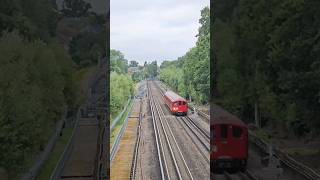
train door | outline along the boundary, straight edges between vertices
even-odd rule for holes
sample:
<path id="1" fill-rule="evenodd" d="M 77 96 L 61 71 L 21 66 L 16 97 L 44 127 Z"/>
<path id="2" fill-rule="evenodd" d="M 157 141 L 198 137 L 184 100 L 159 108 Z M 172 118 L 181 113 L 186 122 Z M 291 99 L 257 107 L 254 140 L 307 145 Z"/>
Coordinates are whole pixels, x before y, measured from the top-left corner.
<path id="1" fill-rule="evenodd" d="M 247 134 L 246 129 L 240 126 L 233 125 L 229 127 L 229 132 L 230 140 L 229 138 L 230 144 L 230 148 L 231 148 L 235 150 L 234 155 L 235 158 L 240 158 L 238 159 L 246 158 L 247 156 L 247 149 L 248 143 Z"/>
<path id="2" fill-rule="evenodd" d="M 231 145 L 229 141 L 230 134 L 229 131 L 230 126 L 226 124 L 221 124 L 218 126 L 216 126 L 216 147 L 217 155 L 218 157 L 231 158 L 234 150 L 231 147 Z"/>

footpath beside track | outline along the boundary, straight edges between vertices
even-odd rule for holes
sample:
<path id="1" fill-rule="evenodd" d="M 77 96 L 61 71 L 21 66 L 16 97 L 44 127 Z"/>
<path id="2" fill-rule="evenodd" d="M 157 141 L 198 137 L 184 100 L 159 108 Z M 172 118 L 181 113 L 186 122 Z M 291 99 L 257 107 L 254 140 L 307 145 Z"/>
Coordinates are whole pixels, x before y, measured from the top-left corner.
<path id="1" fill-rule="evenodd" d="M 107 98 L 106 73 L 107 59 L 105 58 L 99 60 L 97 69 L 92 76 L 88 88 L 89 88 L 87 100 L 84 105 L 79 108 L 72 135 L 54 170 L 51 175 L 50 180 L 65 179 L 105 179 L 109 169 L 106 156 L 107 156 L 105 145 L 109 142 L 108 135 L 109 130 L 105 127 L 110 127 L 107 123 L 107 103 L 106 105 Z"/>
<path id="2" fill-rule="evenodd" d="M 137 128 L 139 123 L 139 119 L 141 110 L 141 102 L 139 99 L 135 99 L 134 101 L 132 110 L 124 124 L 122 129 L 120 130 L 119 134 L 121 138 L 117 138 L 113 146 L 110 159 L 111 163 L 110 179 L 115 180 L 125 180 L 130 179 L 132 171 L 132 162 L 135 158 L 134 154 L 135 154 L 137 134 Z"/>

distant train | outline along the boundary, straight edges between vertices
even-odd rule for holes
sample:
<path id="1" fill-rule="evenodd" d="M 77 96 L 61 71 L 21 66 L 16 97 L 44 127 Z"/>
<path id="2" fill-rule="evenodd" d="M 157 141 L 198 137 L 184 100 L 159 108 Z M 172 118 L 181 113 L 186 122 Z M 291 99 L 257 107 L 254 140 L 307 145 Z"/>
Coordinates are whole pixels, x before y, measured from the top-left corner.
<path id="1" fill-rule="evenodd" d="M 188 105 L 186 100 L 177 94 L 171 91 L 167 91 L 166 93 L 165 91 L 164 98 L 165 102 L 172 114 L 177 115 L 187 115 L 188 109 Z"/>
<path id="2" fill-rule="evenodd" d="M 211 144 L 210 157 L 211 166 L 213 171 L 221 169 L 239 169 L 243 171 L 246 169 L 247 162 L 248 156 L 248 129 L 246 124 L 245 124 L 238 118 L 216 105 L 211 106 L 212 116 L 210 126 L 211 139 L 210 144 Z"/>

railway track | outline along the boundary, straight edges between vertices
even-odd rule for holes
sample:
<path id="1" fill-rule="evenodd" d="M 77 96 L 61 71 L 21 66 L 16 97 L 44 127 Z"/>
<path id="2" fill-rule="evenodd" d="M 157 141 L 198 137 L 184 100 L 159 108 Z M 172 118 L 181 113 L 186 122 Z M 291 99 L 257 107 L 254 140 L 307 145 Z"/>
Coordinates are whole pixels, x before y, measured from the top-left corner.
<path id="1" fill-rule="evenodd" d="M 318 172 L 297 161 L 293 158 L 280 150 L 281 149 L 276 148 L 272 148 L 273 153 L 275 157 L 279 159 L 284 165 L 290 168 L 300 174 L 306 178 L 310 180 L 320 180 L 320 172 Z M 263 140 L 259 138 L 251 131 L 249 131 L 250 139 L 250 141 L 263 151 L 263 152 L 268 154 L 268 143 Z"/>
<path id="2" fill-rule="evenodd" d="M 178 144 L 175 136 L 172 131 L 171 127 L 169 125 L 165 115 L 159 102 L 153 95 L 150 87 L 148 83 L 148 91 L 150 100 L 149 102 L 152 114 L 153 128 L 155 136 L 157 148 L 157 153 L 161 174 L 161 180 L 170 179 L 194 179 L 189 167 L 186 162 L 186 159 L 182 153 L 181 149 Z"/>
<path id="3" fill-rule="evenodd" d="M 248 171 L 244 172 L 230 173 L 226 171 L 225 171 L 220 174 L 211 174 L 211 179 L 218 180 L 259 180 L 258 178 L 254 176 L 251 172 Z"/>
<path id="4" fill-rule="evenodd" d="M 191 140 L 195 145 L 195 146 L 205 160 L 209 165 L 210 161 L 209 156 L 208 157 L 210 150 L 210 139 L 209 135 L 202 130 L 198 125 L 196 125 L 190 117 L 186 116 L 187 117 L 174 117 L 178 120 L 177 121 L 185 131 L 188 135 Z"/>
<path id="5" fill-rule="evenodd" d="M 139 117 L 137 131 L 137 136 L 135 144 L 134 154 L 131 168 L 130 179 L 132 180 L 136 179 L 136 172 L 138 160 L 139 151 L 141 135 L 141 126 L 142 110 L 142 106 L 143 104 L 141 99 L 140 102 Z"/>
<path id="6" fill-rule="evenodd" d="M 207 114 L 199 110 L 196 110 L 198 115 L 203 118 L 203 121 L 204 119 L 206 123 L 210 123 L 210 115 Z M 160 87 L 162 86 L 158 84 L 160 83 L 155 83 L 158 88 L 160 91 L 160 92 L 162 95 L 163 96 L 165 91 L 163 87 Z M 192 111 L 193 111 L 197 108 L 195 108 L 191 105 L 189 105 L 189 109 Z"/>

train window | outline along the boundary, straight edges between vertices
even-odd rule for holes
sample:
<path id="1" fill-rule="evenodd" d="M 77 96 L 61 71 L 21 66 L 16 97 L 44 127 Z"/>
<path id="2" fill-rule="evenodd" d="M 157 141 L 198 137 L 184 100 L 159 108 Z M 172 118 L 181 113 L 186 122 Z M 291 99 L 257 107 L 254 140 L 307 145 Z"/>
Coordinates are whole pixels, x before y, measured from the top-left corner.
<path id="1" fill-rule="evenodd" d="M 242 129 L 238 127 L 233 126 L 232 131 L 233 129 L 233 137 L 236 138 L 240 138 L 242 135 Z"/>
<path id="2" fill-rule="evenodd" d="M 180 104 L 177 102 L 176 102 L 172 105 L 177 106 Z"/>
<path id="3" fill-rule="evenodd" d="M 220 134 L 221 138 L 227 138 L 228 137 L 227 133 L 228 135 L 228 125 L 222 125 L 220 126 L 221 136 Z"/>
<path id="4" fill-rule="evenodd" d="M 182 105 L 186 105 L 186 101 L 185 103 L 183 100 Z"/>

